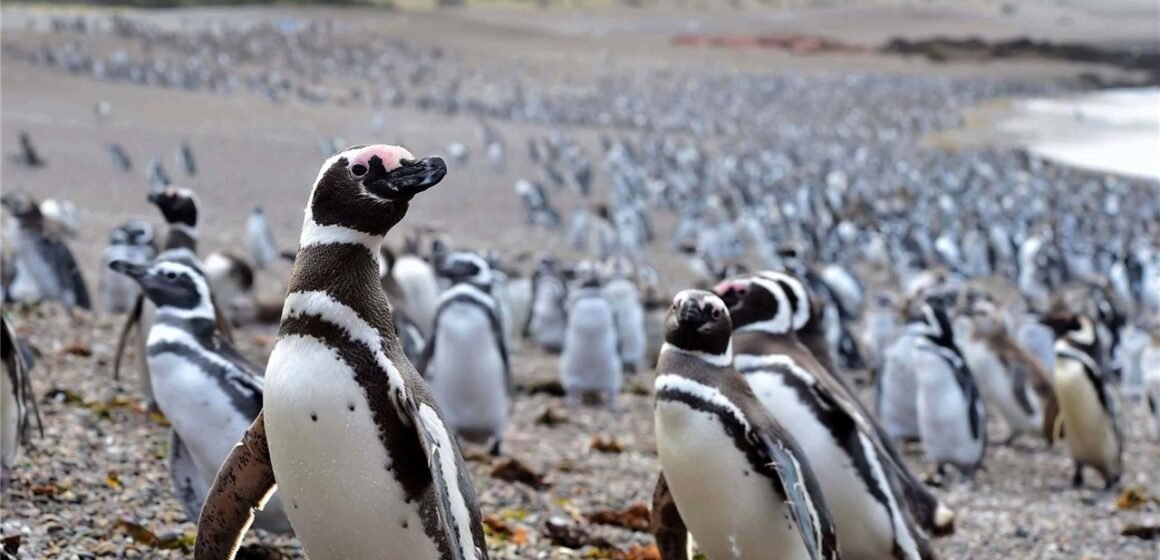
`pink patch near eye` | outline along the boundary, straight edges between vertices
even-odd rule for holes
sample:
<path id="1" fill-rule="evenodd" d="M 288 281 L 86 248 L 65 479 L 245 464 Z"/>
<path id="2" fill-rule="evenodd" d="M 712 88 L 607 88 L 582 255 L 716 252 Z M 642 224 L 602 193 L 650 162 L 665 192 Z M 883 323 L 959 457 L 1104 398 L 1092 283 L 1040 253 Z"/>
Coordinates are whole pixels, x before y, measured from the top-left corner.
<path id="1" fill-rule="evenodd" d="M 357 164 L 368 166 L 369 160 L 376 155 L 382 160 L 384 167 L 388 172 L 399 167 L 401 161 L 415 159 L 411 152 L 402 147 L 382 144 L 363 147 L 355 152 L 350 158 L 350 163 L 352 167 Z"/>

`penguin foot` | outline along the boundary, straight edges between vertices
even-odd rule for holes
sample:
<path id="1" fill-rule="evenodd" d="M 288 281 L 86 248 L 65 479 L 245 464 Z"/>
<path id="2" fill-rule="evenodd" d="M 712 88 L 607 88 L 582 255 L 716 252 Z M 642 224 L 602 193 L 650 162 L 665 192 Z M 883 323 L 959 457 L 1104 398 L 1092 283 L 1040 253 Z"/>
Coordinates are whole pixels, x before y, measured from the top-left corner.
<path id="1" fill-rule="evenodd" d="M 1107 491 L 1113 490 L 1118 484 L 1121 478 L 1121 475 L 1117 474 L 1110 477 L 1105 477 L 1105 483 L 1104 490 Z"/>
<path id="2" fill-rule="evenodd" d="M 502 439 L 496 438 L 493 442 L 489 450 L 489 454 L 493 457 L 500 457 L 502 453 L 501 449 L 502 443 Z"/>
<path id="3" fill-rule="evenodd" d="M 1081 463 L 1076 463 L 1072 483 L 1073 488 L 1078 488 L 1082 487 L 1084 483 L 1083 466 Z"/>

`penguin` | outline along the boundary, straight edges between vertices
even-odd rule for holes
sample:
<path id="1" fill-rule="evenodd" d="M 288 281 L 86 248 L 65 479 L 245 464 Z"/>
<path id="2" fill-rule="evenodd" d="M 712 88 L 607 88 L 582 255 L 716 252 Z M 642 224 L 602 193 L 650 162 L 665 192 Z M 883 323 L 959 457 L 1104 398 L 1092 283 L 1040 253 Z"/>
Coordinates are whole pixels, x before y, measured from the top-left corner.
<path id="1" fill-rule="evenodd" d="M 35 418 L 40 436 L 43 437 L 43 427 L 35 396 L 32 390 L 30 374 L 33 365 L 31 352 L 23 341 L 19 339 L 6 316 L 0 315 L 0 357 L 4 370 L 0 380 L 0 450 L 0 493 L 7 489 L 21 445 L 29 446 L 31 419 Z"/>
<path id="2" fill-rule="evenodd" d="M 131 158 L 122 146 L 116 143 L 110 143 L 108 146 L 108 150 L 115 165 L 122 171 L 127 172 L 131 170 L 132 166 Z"/>
<path id="3" fill-rule="evenodd" d="M 199 520 L 194 554 L 201 559 L 233 558 L 251 520 L 253 508 L 261 508 L 276 485 L 288 506 L 287 513 L 306 554 L 315 558 L 370 558 L 382 556 L 385 542 L 399 559 L 487 559 L 481 519 L 470 478 L 457 445 L 430 390 L 403 355 L 393 327 L 390 306 L 379 282 L 376 253 L 386 234 L 403 218 L 413 196 L 439 183 L 447 171 L 444 161 L 434 157 L 417 160 L 402 147 L 374 145 L 349 148 L 330 157 L 321 167 L 309 198 L 279 333 L 266 370 L 263 409 L 219 471 Z"/>
<path id="4" fill-rule="evenodd" d="M 269 223 L 263 208 L 259 206 L 253 209 L 247 219 L 245 227 L 245 244 L 253 265 L 258 269 L 265 269 L 278 259 L 278 249 Z"/>
<path id="5" fill-rule="evenodd" d="M 500 456 L 504 430 L 512 409 L 513 389 L 509 353 L 502 327 L 498 300 L 492 295 L 494 272 L 484 258 L 473 253 L 453 252 L 441 263 L 440 274 L 453 280 L 452 287 L 441 295 L 431 337 L 417 366 L 419 372 L 428 383 L 445 416 L 447 426 L 465 440 L 489 444 L 492 456 Z"/>
<path id="6" fill-rule="evenodd" d="M 955 467 L 968 481 L 982 465 L 987 445 L 986 412 L 979 389 L 965 359 L 955 342 L 953 330 L 945 309 L 939 302 L 924 298 L 910 303 L 908 319 L 920 326 L 913 366 L 917 380 L 916 405 L 919 429 L 925 460 L 936 465 L 939 475 L 946 475 L 948 465 Z"/>
<path id="7" fill-rule="evenodd" d="M 1084 484 L 1084 466 L 1094 468 L 1101 474 L 1107 489 L 1113 488 L 1121 479 L 1123 441 L 1118 416 L 1117 403 L 1102 374 L 1102 369 L 1097 360 L 1101 352 L 1094 322 L 1085 315 L 1055 310 L 1043 319 L 1056 335 L 1053 386 L 1059 408 L 1059 421 L 1054 429 L 1066 438 L 1074 464 L 1073 486 L 1080 487 Z"/>
<path id="8" fill-rule="evenodd" d="M 922 528 L 936 535 L 945 535 L 954 532 L 954 512 L 940 502 L 909 468 L 894 444 L 894 440 L 872 412 L 861 401 L 856 390 L 846 377 L 840 375 L 834 364 L 822 324 L 822 301 L 809 290 L 801 279 L 783 272 L 761 271 L 755 275 L 776 282 L 786 297 L 793 335 L 810 353 L 821 368 L 810 370 L 851 409 L 847 413 L 856 417 L 879 451 L 885 455 L 883 460 L 888 463 L 901 488 L 901 496 Z"/>
<path id="9" fill-rule="evenodd" d="M 527 324 L 530 318 L 532 306 L 532 282 L 531 278 L 511 272 L 505 287 L 507 300 L 511 311 L 511 329 L 508 335 L 509 343 L 514 347 L 519 347 L 522 336 L 523 327 Z"/>
<path id="10" fill-rule="evenodd" d="M 167 232 L 161 248 L 164 253 L 196 258 L 199 233 L 198 226 L 199 203 L 196 194 L 189 189 L 178 187 L 167 187 L 149 193 L 146 199 L 160 210 L 167 224 Z M 137 351 L 138 369 L 138 386 L 148 407 L 156 410 L 149 373 L 146 348 L 147 337 L 151 327 L 155 308 L 142 293 L 138 295 L 121 328 L 114 357 L 113 374 L 115 380 L 119 380 L 122 361 L 131 336 L 136 332 L 134 343 Z M 232 342 L 232 332 L 218 304 L 218 300 L 213 298 L 218 332 L 227 340 Z"/>
<path id="11" fill-rule="evenodd" d="M 622 366 L 626 373 L 633 374 L 645 367 L 645 353 L 647 349 L 644 311 L 636 284 L 633 280 L 634 275 L 631 262 L 622 257 L 616 257 L 606 261 L 604 275 L 607 280 L 602 289 L 602 294 L 612 308 L 617 329 L 618 346 Z"/>
<path id="12" fill-rule="evenodd" d="M 1054 418 L 1047 418 L 1046 412 L 1055 408 L 1048 405 L 1054 398 L 1050 375 L 1036 359 L 1013 342 L 1007 332 L 1006 321 L 993 301 L 986 297 L 967 302 L 964 311 L 967 329 L 957 339 L 969 368 L 983 396 L 1005 420 L 1010 434 L 1006 442 L 1008 446 L 1021 434 L 1039 435 L 1050 442 Z"/>
<path id="13" fill-rule="evenodd" d="M 221 305 L 222 311 L 226 319 L 232 322 L 236 319 L 238 307 L 253 299 L 255 273 L 249 263 L 239 256 L 229 252 L 212 252 L 204 258 L 204 269 L 216 302 Z"/>
<path id="14" fill-rule="evenodd" d="M 1153 325 L 1149 338 L 1148 344 L 1141 353 L 1140 367 L 1143 369 L 1142 374 L 1144 393 L 1149 415 L 1149 430 L 1151 437 L 1155 440 L 1160 441 L 1160 325 Z"/>
<path id="15" fill-rule="evenodd" d="M 385 244 L 381 246 L 378 254 L 380 281 L 382 287 L 392 305 L 393 321 L 395 329 L 395 333 L 399 340 L 406 358 L 417 365 L 422 357 L 422 353 L 427 344 L 427 339 L 420 327 L 408 314 L 405 306 L 406 298 L 393 273 L 394 268 L 397 258 L 392 250 Z"/>
<path id="16" fill-rule="evenodd" d="M 49 219 L 42 213 L 42 206 L 24 192 L 7 193 L 0 198 L 0 202 L 12 216 L 5 235 L 12 249 L 14 277 L 6 295 L 14 301 L 31 304 L 43 301 L 59 301 L 67 308 L 92 309 L 92 304 L 88 288 L 74 256 L 65 241 L 61 231 L 51 225 Z"/>
<path id="17" fill-rule="evenodd" d="M 921 325 L 913 324 L 906 324 L 901 327 L 898 337 L 886 347 L 883 353 L 882 365 L 875 379 L 875 412 L 890 439 L 896 442 L 917 441 L 920 437 L 917 405 L 918 375 L 916 365 L 919 361 L 916 356 L 919 351 Z"/>
<path id="18" fill-rule="evenodd" d="M 114 228 L 110 235 L 109 244 L 102 254 L 102 268 L 98 287 L 101 306 L 108 313 L 126 313 L 131 309 L 140 293 L 138 285 L 133 280 L 111 270 L 107 265 L 116 260 L 122 260 L 138 264 L 145 264 L 153 260 L 157 253 L 155 233 L 153 226 L 147 222 L 134 218 Z"/>
<path id="19" fill-rule="evenodd" d="M 433 335 L 434 320 L 440 300 L 440 292 L 436 271 L 428 262 L 416 255 L 401 255 L 392 263 L 390 274 L 401 298 L 398 305 L 409 319 L 416 325 L 423 336 L 429 338 Z"/>
<path id="20" fill-rule="evenodd" d="M 147 175 L 152 193 L 160 193 L 173 184 L 159 159 L 154 158 L 149 161 Z"/>
<path id="21" fill-rule="evenodd" d="M 615 408 L 623 378 L 619 347 L 618 330 L 614 309 L 603 294 L 602 278 L 596 266 L 590 262 L 583 262 L 577 268 L 577 277 L 569 288 L 568 298 L 569 304 L 564 346 L 560 361 L 560 378 L 569 404 L 578 404 L 586 397 L 597 397 L 606 407 Z"/>
<path id="22" fill-rule="evenodd" d="M 108 266 L 138 283 L 146 297 L 156 306 L 156 313 L 148 333 L 146 351 L 154 397 L 158 408 L 171 424 L 168 462 L 174 492 L 191 521 L 198 519 L 204 501 L 219 467 L 262 409 L 263 384 L 257 368 L 217 332 L 209 282 L 195 257 L 180 253 L 163 253 L 161 258 L 145 265 L 123 260 L 113 260 Z M 260 528 L 282 533 L 291 531 L 281 500 L 275 495 L 254 520 Z"/>
<path id="23" fill-rule="evenodd" d="M 889 557 L 916 559 L 934 558 L 929 542 L 908 511 L 907 497 L 899 485 L 899 467 L 885 449 L 868 416 L 854 404 L 851 397 L 796 339 L 793 329 L 795 311 L 803 309 L 792 304 L 786 286 L 763 275 L 724 282 L 714 289 L 729 306 L 730 315 L 736 318 L 733 334 L 734 363 L 768 414 L 797 437 L 832 509 L 842 557 L 871 559 Z"/>
<path id="24" fill-rule="evenodd" d="M 45 162 L 37 150 L 33 145 L 28 131 L 21 131 L 18 136 L 21 152 L 12 158 L 19 163 L 32 168 L 37 168 L 45 166 Z"/>
<path id="25" fill-rule="evenodd" d="M 176 156 L 178 163 L 182 166 L 189 177 L 195 176 L 197 172 L 197 168 L 193 154 L 192 149 L 187 141 L 182 141 L 180 148 Z"/>
<path id="26" fill-rule="evenodd" d="M 563 349 L 568 318 L 566 307 L 568 292 L 554 259 L 550 257 L 543 257 L 532 277 L 531 311 L 523 330 L 524 338 L 531 338 L 541 348 L 550 352 L 559 353 Z"/>
<path id="27" fill-rule="evenodd" d="M 666 317 L 665 344 L 659 359 L 654 417 L 658 456 L 663 477 L 658 483 L 658 495 L 670 494 L 680 521 L 688 530 L 701 552 L 711 558 L 744 558 L 774 554 L 780 558 L 805 559 L 833 559 L 841 557 L 834 520 L 810 461 L 789 431 L 768 414 L 741 375 L 732 366 L 729 313 L 722 301 L 710 292 L 688 290 L 678 293 Z"/>

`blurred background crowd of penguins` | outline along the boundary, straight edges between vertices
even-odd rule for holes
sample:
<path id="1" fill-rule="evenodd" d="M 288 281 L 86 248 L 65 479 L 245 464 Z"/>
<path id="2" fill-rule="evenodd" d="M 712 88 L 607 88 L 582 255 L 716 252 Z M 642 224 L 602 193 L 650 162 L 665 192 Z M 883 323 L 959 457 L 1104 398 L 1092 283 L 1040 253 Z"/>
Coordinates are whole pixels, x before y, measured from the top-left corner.
<path id="1" fill-rule="evenodd" d="M 972 161 L 948 160 L 938 185 L 925 185 L 915 170 L 881 164 L 891 180 L 873 184 L 842 172 L 836 165 L 754 147 L 711 159 L 696 142 L 646 134 L 636 139 L 603 136 L 596 156 L 563 131 L 528 140 L 525 157 L 541 175 L 521 179 L 513 185 L 529 227 L 561 236 L 569 252 L 508 254 L 462 245 L 436 229 L 418 226 L 389 239 L 380 252 L 381 282 L 393 306 L 395 326 L 408 357 L 429 382 L 452 428 L 499 455 L 513 399 L 512 361 L 529 350 L 559 355 L 559 387 L 569 404 L 614 407 L 627 378 L 650 374 L 663 341 L 663 322 L 673 294 L 688 286 L 721 291 L 761 270 L 787 273 L 806 286 L 818 360 L 858 386 L 889 436 L 898 441 L 920 440 L 926 462 L 944 476 L 949 466 L 967 479 L 985 463 L 986 416 L 1000 416 L 1011 441 L 1068 441 L 1080 485 L 1083 465 L 1095 468 L 1109 487 L 1121 477 L 1120 451 L 1124 437 L 1160 437 L 1160 213 L 1153 185 L 1082 174 L 1018 153 L 986 155 Z M 192 251 L 211 288 L 222 332 L 278 323 L 282 302 L 262 300 L 254 284 L 278 275 L 295 252 L 277 244 L 260 206 L 241 225 L 245 251 L 197 253 L 198 214 L 214 204 L 174 184 L 157 158 L 148 167 L 150 200 L 165 221 L 131 218 L 110 232 L 94 299 L 68 245 L 79 230 L 77 210 L 66 200 L 37 200 L 26 192 L 5 192 L 3 298 L 5 309 L 50 303 L 125 315 L 114 370 L 139 369 L 143 397 L 163 414 L 167 403 L 154 401 L 145 359 L 151 307 L 135 281 L 106 265 L 117 260 L 146 266 L 176 249 Z M 35 400 L 27 380 L 36 360 L 12 330 L 21 320 L 5 312 L 3 463 L 7 482 L 21 440 L 35 433 Z M 506 144 L 493 127 L 480 123 L 478 145 L 489 166 L 503 165 Z M 648 256 L 666 250 L 688 266 L 663 278 Z M 31 168 L 46 164 L 26 133 L 14 160 Z M 1148 408 L 1147 426 L 1124 426 L 1123 404 Z M 459 142 L 445 150 L 451 163 L 467 166 L 473 150 Z M 197 174 L 193 151 L 183 144 L 176 159 L 187 177 Z M 580 202 L 568 213 L 552 201 L 566 189 Z M 128 156 L 114 144 L 109 150 L 114 162 L 128 168 Z M 1082 364 L 1082 376 L 1060 365 L 1060 357 Z M 262 368 L 250 365 L 245 374 L 260 378 Z"/>

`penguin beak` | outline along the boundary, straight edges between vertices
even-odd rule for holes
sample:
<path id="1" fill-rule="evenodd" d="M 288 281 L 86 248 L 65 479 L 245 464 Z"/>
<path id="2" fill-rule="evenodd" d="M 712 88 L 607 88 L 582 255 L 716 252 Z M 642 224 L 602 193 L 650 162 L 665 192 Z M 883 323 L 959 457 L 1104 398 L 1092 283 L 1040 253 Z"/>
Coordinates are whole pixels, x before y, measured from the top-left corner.
<path id="1" fill-rule="evenodd" d="M 407 201 L 417 194 L 437 185 L 445 176 L 447 169 L 444 160 L 438 157 L 430 157 L 415 161 L 403 161 L 398 168 L 387 172 L 380 161 L 376 162 L 376 158 L 372 158 L 371 166 L 363 180 L 363 184 L 368 191 L 381 198 L 392 201 Z"/>
<path id="2" fill-rule="evenodd" d="M 147 196 L 147 201 L 155 205 L 160 205 L 165 198 L 165 194 L 164 191 L 152 191 Z"/>
<path id="3" fill-rule="evenodd" d="M 109 263 L 109 268 L 116 272 L 120 273 L 135 279 L 139 279 L 145 276 L 147 269 L 145 266 L 122 260 L 116 260 Z"/>
<path id="4" fill-rule="evenodd" d="M 706 322 L 708 317 L 697 301 L 693 300 L 685 300 L 678 311 L 678 318 L 681 323 L 688 324 L 692 326 L 698 326 Z"/>

